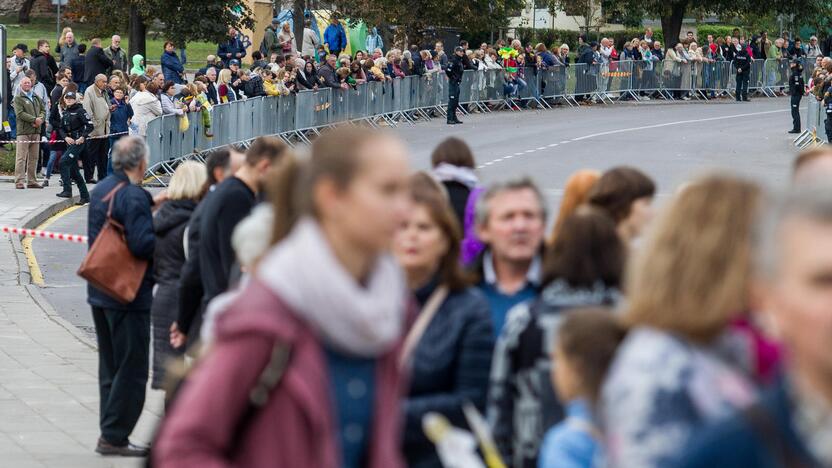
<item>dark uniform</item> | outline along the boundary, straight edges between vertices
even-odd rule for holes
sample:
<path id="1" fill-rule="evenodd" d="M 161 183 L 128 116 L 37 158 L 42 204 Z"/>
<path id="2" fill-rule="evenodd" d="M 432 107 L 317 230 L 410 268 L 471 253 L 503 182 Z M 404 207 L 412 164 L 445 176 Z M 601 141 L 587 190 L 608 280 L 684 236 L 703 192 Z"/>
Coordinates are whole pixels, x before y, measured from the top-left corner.
<path id="1" fill-rule="evenodd" d="M 733 60 L 734 67 L 737 69 L 736 82 L 736 101 L 748 101 L 748 89 L 752 62 L 751 57 L 744 45 L 736 53 Z"/>
<path id="2" fill-rule="evenodd" d="M 76 140 L 76 144 L 67 144 L 67 149 L 61 158 L 60 168 L 63 190 L 58 196 L 65 197 L 71 197 L 71 187 L 70 178 L 74 181 L 79 190 L 81 202 L 89 202 L 89 195 L 84 178 L 81 175 L 78 165 L 78 158 L 82 153 L 88 136 L 93 130 L 93 123 L 81 103 L 77 102 L 65 110 L 61 119 L 59 133 L 61 140 L 69 137 Z M 77 140 L 83 136 L 85 140 L 83 144 L 77 144 Z"/>
<path id="3" fill-rule="evenodd" d="M 823 98 L 822 102 L 825 112 L 825 130 L 828 142 L 832 143 L 832 87 L 830 87 L 830 82 L 828 77 L 826 81 L 823 85 L 824 89 L 823 94 Z"/>
<path id="4" fill-rule="evenodd" d="M 791 133 L 800 133 L 801 129 L 799 109 L 801 100 L 805 92 L 805 84 L 803 76 L 803 68 L 800 60 L 792 61 L 792 66 L 791 68 L 792 74 L 789 81 L 789 85 L 791 100 L 791 113 L 793 121 L 793 128 Z"/>
<path id="5" fill-rule="evenodd" d="M 450 58 L 450 60 L 445 70 L 449 80 L 449 90 L 447 116 L 447 124 L 453 124 L 462 123 L 456 116 L 456 110 L 459 105 L 460 88 L 460 84 L 463 76 L 464 66 L 462 58 L 454 53 Z"/>

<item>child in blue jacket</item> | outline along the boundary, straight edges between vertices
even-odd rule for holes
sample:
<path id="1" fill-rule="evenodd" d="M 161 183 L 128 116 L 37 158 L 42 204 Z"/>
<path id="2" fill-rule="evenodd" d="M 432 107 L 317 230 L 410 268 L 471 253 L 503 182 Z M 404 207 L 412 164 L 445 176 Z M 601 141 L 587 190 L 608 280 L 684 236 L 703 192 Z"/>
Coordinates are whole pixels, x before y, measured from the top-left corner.
<path id="1" fill-rule="evenodd" d="M 126 97 L 125 92 L 122 88 L 118 88 L 113 91 L 110 108 L 111 113 L 110 118 L 110 132 L 113 134 L 128 132 L 130 119 L 133 117 L 133 110 Z M 111 151 L 116 141 L 126 134 L 110 136 L 109 140 Z M 107 170 L 108 175 L 112 174 L 112 166 L 111 159 L 109 156 Z"/>
<path id="2" fill-rule="evenodd" d="M 559 329 L 553 358 L 552 381 L 559 399 L 563 403 L 566 413 L 565 419 L 550 429 L 545 435 L 538 460 L 538 468 L 592 468 L 602 456 L 602 438 L 595 421 L 593 408 L 597 400 L 604 377 L 619 344 L 625 336 L 624 329 L 617 323 L 612 311 L 601 309 L 579 309 L 568 313 Z"/>

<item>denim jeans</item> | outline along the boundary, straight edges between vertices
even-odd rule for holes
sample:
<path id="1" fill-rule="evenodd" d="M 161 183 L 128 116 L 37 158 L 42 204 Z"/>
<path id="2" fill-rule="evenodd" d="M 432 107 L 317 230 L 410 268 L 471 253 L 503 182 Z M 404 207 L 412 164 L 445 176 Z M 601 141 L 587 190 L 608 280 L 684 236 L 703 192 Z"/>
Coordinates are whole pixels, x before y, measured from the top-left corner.
<path id="1" fill-rule="evenodd" d="M 107 139 L 109 139 L 109 148 L 107 156 L 107 176 L 112 175 L 113 171 L 112 166 L 112 151 L 115 143 L 125 135 L 118 135 L 116 136 L 111 136 Z"/>
<path id="2" fill-rule="evenodd" d="M 50 153 L 48 161 L 46 167 L 46 172 L 45 176 L 47 180 L 50 178 L 53 172 L 56 168 L 55 165 L 59 155 L 60 151 L 56 151 L 52 150 Z M 60 172 L 60 168 L 58 167 L 56 172 Z"/>

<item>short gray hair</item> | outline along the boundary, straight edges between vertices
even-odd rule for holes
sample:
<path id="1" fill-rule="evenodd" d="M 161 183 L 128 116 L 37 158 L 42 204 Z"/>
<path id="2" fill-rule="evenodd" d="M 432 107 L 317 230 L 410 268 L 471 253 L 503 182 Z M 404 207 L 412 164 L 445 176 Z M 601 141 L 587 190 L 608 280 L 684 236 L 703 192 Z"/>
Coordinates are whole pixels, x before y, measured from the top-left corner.
<path id="1" fill-rule="evenodd" d="M 117 141 L 114 146 L 112 152 L 112 165 L 114 170 L 125 171 L 132 170 L 140 166 L 142 161 L 147 161 L 149 154 L 149 149 L 144 139 L 138 136 L 125 136 Z"/>
<path id="2" fill-rule="evenodd" d="M 832 223 L 832 188 L 828 184 L 816 183 L 808 183 L 779 194 L 770 195 L 768 200 L 764 200 L 762 205 L 766 207 L 761 214 L 754 236 L 754 250 L 755 272 L 758 277 L 765 280 L 775 280 L 781 266 L 783 252 L 782 237 L 783 226 L 790 220 L 799 219 L 827 223 Z"/>
<path id="3" fill-rule="evenodd" d="M 512 179 L 490 185 L 477 202 L 475 212 L 477 226 L 485 226 L 488 222 L 491 210 L 490 209 L 489 202 L 499 194 L 505 192 L 525 190 L 531 190 L 535 195 L 539 203 L 542 216 L 545 222 L 547 216 L 546 201 L 539 187 L 528 177 L 522 177 L 520 178 Z"/>

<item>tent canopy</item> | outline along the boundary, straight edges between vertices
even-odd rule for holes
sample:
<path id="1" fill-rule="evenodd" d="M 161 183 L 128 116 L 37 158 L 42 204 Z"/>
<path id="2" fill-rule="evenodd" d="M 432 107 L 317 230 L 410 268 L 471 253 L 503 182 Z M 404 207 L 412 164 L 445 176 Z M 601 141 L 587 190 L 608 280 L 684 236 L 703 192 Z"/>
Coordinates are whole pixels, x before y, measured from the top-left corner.
<path id="1" fill-rule="evenodd" d="M 348 45 L 344 52 L 352 55 L 355 51 L 363 49 L 366 42 L 367 30 L 366 23 L 360 22 L 353 27 L 349 27 L 349 19 L 340 18 L 340 21 L 344 27 L 347 34 Z M 330 10 L 324 10 L 305 10 L 304 15 L 305 19 L 312 19 L 311 24 L 311 29 L 317 34 L 319 39 L 323 42 L 323 33 L 330 23 L 330 19 L 333 12 Z M 281 10 L 275 18 L 281 23 L 288 22 L 294 33 L 293 14 L 292 10 Z"/>

